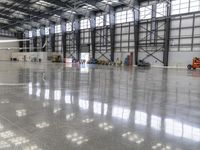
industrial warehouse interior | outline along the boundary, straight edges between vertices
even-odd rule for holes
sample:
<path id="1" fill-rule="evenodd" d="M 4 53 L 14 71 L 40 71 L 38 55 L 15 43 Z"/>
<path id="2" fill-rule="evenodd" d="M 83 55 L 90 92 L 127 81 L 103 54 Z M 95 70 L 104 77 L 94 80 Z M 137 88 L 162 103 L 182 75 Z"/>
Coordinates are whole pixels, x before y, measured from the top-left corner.
<path id="1" fill-rule="evenodd" d="M 0 149 L 5 150 L 200 150 L 200 24 L 200 0 L 0 0 Z"/>

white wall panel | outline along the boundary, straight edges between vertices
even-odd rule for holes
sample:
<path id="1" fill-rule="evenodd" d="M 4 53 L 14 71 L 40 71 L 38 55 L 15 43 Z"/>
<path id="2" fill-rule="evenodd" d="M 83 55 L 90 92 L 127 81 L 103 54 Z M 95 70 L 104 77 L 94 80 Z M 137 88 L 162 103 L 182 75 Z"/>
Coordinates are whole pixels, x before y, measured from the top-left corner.
<path id="1" fill-rule="evenodd" d="M 199 28 L 195 28 L 194 31 L 194 36 L 199 36 L 200 34 L 200 26 Z"/>
<path id="2" fill-rule="evenodd" d="M 193 40 L 194 44 L 200 44 L 200 38 L 194 38 L 194 42 Z"/>
<path id="3" fill-rule="evenodd" d="M 193 25 L 193 18 L 188 18 L 190 19 L 182 19 L 181 26 L 182 27 L 192 27 Z"/>
<path id="4" fill-rule="evenodd" d="M 184 44 L 182 45 L 187 44 L 191 44 L 192 43 L 192 39 L 190 38 L 186 38 L 188 39 L 182 39 L 180 40 L 180 44 Z"/>
<path id="5" fill-rule="evenodd" d="M 197 17 L 195 20 L 195 24 L 193 25 L 197 26 L 200 26 L 200 17 Z"/>
<path id="6" fill-rule="evenodd" d="M 174 28 L 179 28 L 180 20 L 172 20 L 171 23 L 171 27 Z"/>
<path id="7" fill-rule="evenodd" d="M 171 30 L 171 37 L 178 37 L 179 35 L 179 30 Z"/>
<path id="8" fill-rule="evenodd" d="M 182 37 L 187 36 L 192 36 L 192 29 L 191 28 L 189 29 L 181 29 L 181 35 Z"/>
<path id="9" fill-rule="evenodd" d="M 191 51 L 191 46 L 181 46 L 180 48 L 180 52 L 186 51 L 189 52 Z"/>

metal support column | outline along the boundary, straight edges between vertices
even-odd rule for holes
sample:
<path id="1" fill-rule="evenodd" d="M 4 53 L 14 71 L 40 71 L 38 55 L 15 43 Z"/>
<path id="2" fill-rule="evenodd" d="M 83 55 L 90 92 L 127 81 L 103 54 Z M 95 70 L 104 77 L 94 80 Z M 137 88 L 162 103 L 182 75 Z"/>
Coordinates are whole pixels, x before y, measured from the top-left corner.
<path id="1" fill-rule="evenodd" d="M 45 45 L 46 41 L 45 30 L 45 26 L 42 26 L 40 29 L 41 41 L 42 45 L 41 43 L 42 51 L 45 52 L 46 50 L 46 46 Z"/>
<path id="2" fill-rule="evenodd" d="M 170 32 L 171 26 L 170 28 L 171 24 L 171 18 L 170 20 L 171 12 L 171 0 L 169 0 L 169 3 L 168 1 L 166 8 L 167 6 L 167 15 L 165 23 L 165 34 L 164 47 L 163 58 L 164 66 L 168 66 L 169 53 L 170 41 Z"/>
<path id="3" fill-rule="evenodd" d="M 23 39 L 23 32 L 18 32 L 17 34 L 17 38 L 21 40 Z M 20 41 L 19 44 L 20 52 L 23 52 L 23 41 Z"/>
<path id="4" fill-rule="evenodd" d="M 139 30 L 140 26 L 139 17 L 140 13 L 139 15 L 140 11 L 139 13 L 139 2 L 140 1 L 136 0 L 134 2 L 133 15 L 134 13 L 134 38 L 135 52 L 135 65 L 138 65 L 138 61 L 139 49 Z"/>
<path id="5" fill-rule="evenodd" d="M 50 40 L 51 48 L 51 52 L 55 52 L 55 23 L 51 23 L 50 26 Z"/>
<path id="6" fill-rule="evenodd" d="M 64 20 L 61 20 L 61 24 L 62 38 L 62 46 L 63 56 L 63 60 L 65 60 L 66 56 L 66 20 L 62 19 Z"/>
<path id="7" fill-rule="evenodd" d="M 157 28 L 156 19 L 156 9 L 157 11 L 156 7 L 157 9 L 157 4 L 153 4 L 152 7 L 152 11 L 153 9 L 152 14 L 151 25 L 151 29 L 150 38 L 151 44 L 155 45 L 156 43 L 156 32 Z"/>
<path id="8" fill-rule="evenodd" d="M 96 14 L 97 13 L 93 12 L 92 11 L 90 19 L 91 29 L 91 37 L 92 51 L 92 58 L 95 59 L 96 45 Z"/>
<path id="9" fill-rule="evenodd" d="M 32 31 L 33 45 L 33 51 L 36 52 L 37 52 L 37 31 L 38 30 L 34 29 Z"/>
<path id="10" fill-rule="evenodd" d="M 29 41 L 26 41 L 25 44 L 25 48 L 26 46 L 25 52 L 30 52 L 30 40 L 32 39 L 29 38 L 29 31 L 25 31 L 24 35 L 25 33 L 24 38 L 27 39 L 27 38 L 30 39 Z"/>
<path id="11" fill-rule="evenodd" d="M 76 46 L 76 54 L 77 60 L 80 60 L 80 52 L 81 54 L 80 45 L 81 43 L 80 38 L 80 34 L 81 36 L 80 31 L 80 18 L 76 16 L 74 20 L 74 26 L 75 32 Z"/>
<path id="12" fill-rule="evenodd" d="M 110 58 L 113 63 L 115 59 L 115 12 L 114 8 L 110 6 L 110 14 L 109 12 L 110 20 L 109 18 L 110 22 L 110 36 L 111 50 L 111 58 Z"/>

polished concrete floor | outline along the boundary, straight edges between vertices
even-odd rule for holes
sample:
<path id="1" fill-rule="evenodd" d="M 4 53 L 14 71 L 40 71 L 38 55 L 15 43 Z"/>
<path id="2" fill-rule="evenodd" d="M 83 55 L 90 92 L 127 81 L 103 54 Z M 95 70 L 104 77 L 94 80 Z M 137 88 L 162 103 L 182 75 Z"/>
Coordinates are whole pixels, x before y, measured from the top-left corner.
<path id="1" fill-rule="evenodd" d="M 22 63 L 0 62 L 0 149 L 19 150 L 200 150 L 200 70 L 192 71 L 188 71 L 184 69 L 170 69 L 154 68 L 150 69 L 130 68 L 123 68 L 104 66 L 90 66 L 90 68 L 79 68 L 76 66 L 71 67 L 63 64 L 40 64 Z"/>

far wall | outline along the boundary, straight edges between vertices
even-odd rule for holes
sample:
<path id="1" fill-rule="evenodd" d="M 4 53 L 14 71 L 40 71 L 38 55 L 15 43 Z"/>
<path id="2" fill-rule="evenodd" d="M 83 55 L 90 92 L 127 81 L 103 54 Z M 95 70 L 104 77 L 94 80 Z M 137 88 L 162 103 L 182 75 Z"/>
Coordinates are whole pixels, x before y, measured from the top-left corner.
<path id="1" fill-rule="evenodd" d="M 11 47 L 18 48 L 19 48 L 19 42 L 11 42 L 7 43 L 0 43 L 0 61 L 6 61 L 10 60 L 11 56 L 12 53 L 14 52 L 18 52 L 17 48 L 16 50 L 12 49 L 7 49 L 9 48 L 13 48 Z M 0 40 L 16 40 L 16 38 L 2 37 L 0 37 Z"/>
<path id="2" fill-rule="evenodd" d="M 169 67 L 186 68 L 188 64 L 191 64 L 192 63 L 192 59 L 195 57 L 200 57 L 200 52 L 169 52 Z M 158 61 L 152 57 L 148 57 L 145 61 L 151 63 L 152 66 L 163 66 L 163 64 L 162 64 Z M 154 56 L 155 56 L 161 60 L 162 60 L 163 56 L 163 53 L 161 52 L 159 53 L 155 53 Z M 140 52 L 139 57 L 139 59 L 143 59 L 146 55 L 146 53 L 142 52 Z"/>

